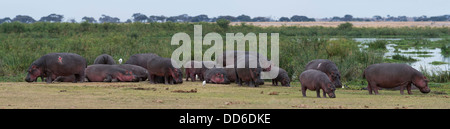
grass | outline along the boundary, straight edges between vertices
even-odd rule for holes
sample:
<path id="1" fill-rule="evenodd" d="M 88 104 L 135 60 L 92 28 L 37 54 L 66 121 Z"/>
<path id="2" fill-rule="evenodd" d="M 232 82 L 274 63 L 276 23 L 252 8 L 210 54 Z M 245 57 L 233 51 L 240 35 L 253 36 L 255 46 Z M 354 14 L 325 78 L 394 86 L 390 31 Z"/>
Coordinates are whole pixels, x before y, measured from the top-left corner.
<path id="1" fill-rule="evenodd" d="M 146 82 L 132 83 L 59 83 L 47 84 L 39 82 L 37 83 L 13 82 L 4 82 L 0 84 L 0 108 L 18 108 L 22 109 L 33 108 L 48 108 L 52 109 L 56 108 L 60 109 L 109 108 L 127 109 L 132 108 L 148 108 L 153 109 L 164 108 L 173 109 L 184 108 L 206 109 L 210 108 L 217 109 L 253 108 L 262 109 L 297 109 L 299 108 L 351 109 L 379 108 L 384 109 L 414 109 L 431 108 L 446 109 L 450 108 L 450 101 L 448 101 L 448 95 L 441 93 L 450 93 L 450 83 L 429 84 L 432 93 L 426 94 L 422 94 L 417 90 L 413 90 L 414 95 L 400 95 L 399 91 L 380 90 L 380 95 L 369 95 L 367 90 L 336 89 L 337 98 L 332 99 L 328 98 L 315 98 L 315 91 L 307 91 L 307 97 L 302 97 L 298 81 L 291 83 L 292 87 L 269 86 L 267 81 L 265 85 L 258 88 L 253 88 L 244 86 L 240 87 L 235 84 L 225 85 L 207 84 L 205 87 L 201 86 L 201 82 L 185 82 L 180 85 L 151 85 Z M 179 90 L 183 90 L 187 91 L 196 89 L 197 93 L 177 93 L 172 91 Z M 349 85 L 355 89 L 362 86 L 356 85 Z M 268 95 L 276 91 L 279 95 Z M 435 93 L 433 91 L 440 91 Z"/>
<path id="2" fill-rule="evenodd" d="M 419 60 L 417 59 L 415 59 L 410 56 L 407 57 L 399 54 L 396 54 L 392 56 L 392 59 L 388 58 L 386 58 L 385 57 L 384 62 L 391 63 L 399 63 L 410 62 L 414 62 Z"/>
<path id="3" fill-rule="evenodd" d="M 448 64 L 450 63 L 438 61 L 434 61 L 429 64 L 436 65 Z"/>

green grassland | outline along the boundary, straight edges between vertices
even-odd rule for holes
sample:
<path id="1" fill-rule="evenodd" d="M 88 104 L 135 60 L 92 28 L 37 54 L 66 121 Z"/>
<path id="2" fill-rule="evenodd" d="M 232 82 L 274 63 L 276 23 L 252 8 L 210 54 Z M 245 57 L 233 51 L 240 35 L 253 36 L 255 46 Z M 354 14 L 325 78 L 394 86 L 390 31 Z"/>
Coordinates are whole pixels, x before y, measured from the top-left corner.
<path id="1" fill-rule="evenodd" d="M 430 84 L 431 93 L 427 94 L 423 94 L 417 90 L 413 90 L 413 95 L 400 95 L 399 91 L 380 90 L 380 95 L 369 95 L 367 90 L 359 90 L 364 85 L 350 85 L 350 88 L 343 89 L 339 88 L 336 91 L 336 98 L 316 98 L 316 91 L 307 91 L 307 97 L 302 97 L 299 82 L 292 83 L 292 87 L 271 86 L 268 82 L 263 86 L 255 88 L 233 84 L 229 85 L 209 84 L 202 86 L 200 82 L 185 82 L 180 85 L 173 85 L 151 84 L 147 82 L 131 83 L 60 83 L 46 84 L 41 82 L 35 83 L 15 82 L 13 83 L 0 83 L 0 108 L 11 108 L 30 109 L 38 108 L 55 109 L 80 109 L 91 108 L 102 109 L 106 108 L 121 109 L 139 108 L 152 109 L 184 109 L 188 108 L 201 109 L 229 109 L 242 108 L 246 109 L 250 108 L 263 109 L 370 109 L 450 109 L 450 104 L 448 92 L 450 92 L 450 83 L 442 83 Z M 181 93 L 175 91 L 195 91 L 195 93 Z"/>

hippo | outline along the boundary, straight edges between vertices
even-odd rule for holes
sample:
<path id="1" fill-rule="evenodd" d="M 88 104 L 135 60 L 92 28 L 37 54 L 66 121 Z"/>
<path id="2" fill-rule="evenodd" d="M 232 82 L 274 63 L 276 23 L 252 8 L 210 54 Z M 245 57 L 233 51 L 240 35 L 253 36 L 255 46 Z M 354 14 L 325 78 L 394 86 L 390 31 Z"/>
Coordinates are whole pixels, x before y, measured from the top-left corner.
<path id="1" fill-rule="evenodd" d="M 222 61 L 223 65 L 221 66 L 234 65 L 236 65 L 238 63 L 237 59 L 239 54 L 247 55 L 251 55 L 255 57 L 258 57 L 260 54 L 256 52 L 248 51 L 224 51 L 223 54 L 223 56 L 218 56 L 218 57 L 216 61 Z M 257 59 L 259 65 L 264 67 L 263 71 L 270 71 L 273 64 L 263 55 L 261 55 L 261 57 Z M 233 58 L 234 60 L 234 64 L 233 64 L 230 62 L 228 63 L 226 62 L 227 58 Z"/>
<path id="2" fill-rule="evenodd" d="M 284 86 L 289 86 L 290 88 L 290 78 L 285 70 L 281 68 L 273 66 L 272 70 L 273 69 L 279 69 L 279 72 L 277 77 L 273 79 L 272 80 L 272 85 L 277 86 L 278 86 L 278 82 L 281 82 L 281 85 Z"/>
<path id="3" fill-rule="evenodd" d="M 75 76 L 73 75 L 69 75 L 71 76 L 59 76 L 52 80 L 55 80 L 52 82 L 73 82 L 75 80 Z"/>
<path id="4" fill-rule="evenodd" d="M 249 62 L 254 61 L 258 58 L 255 56 L 250 55 L 246 55 L 237 59 L 237 64 L 235 67 L 237 77 L 236 78 L 238 79 L 238 83 L 241 87 L 243 81 L 248 84 L 248 86 L 254 87 L 258 87 L 263 81 L 260 79 L 260 75 L 262 70 L 258 63 L 256 67 L 257 68 L 250 68 Z"/>
<path id="5" fill-rule="evenodd" d="M 120 67 L 118 68 L 122 68 L 124 69 L 132 72 L 135 76 L 137 78 L 136 81 L 143 81 L 147 80 L 148 76 L 148 72 L 147 69 L 144 68 L 140 66 L 129 64 L 121 64 L 116 66 Z"/>
<path id="6" fill-rule="evenodd" d="M 423 93 L 429 93 L 430 91 L 427 84 L 429 80 L 420 72 L 410 66 L 406 64 L 386 63 L 381 63 L 379 64 L 374 64 L 369 66 L 364 70 L 363 77 L 367 80 L 368 84 L 367 89 L 371 95 L 373 90 L 377 96 L 379 88 L 392 88 L 400 86 L 400 92 L 403 96 L 405 87 L 407 88 L 408 94 L 412 94 L 411 89 L 411 84 L 413 84 Z"/>
<path id="7" fill-rule="evenodd" d="M 315 90 L 317 94 L 317 97 L 320 98 L 320 89 L 322 89 L 323 95 L 326 99 L 326 95 L 327 93 L 330 98 L 334 98 L 336 97 L 335 92 L 335 88 L 336 90 L 334 83 L 332 83 L 328 76 L 324 72 L 317 70 L 313 69 L 309 69 L 301 73 L 300 77 L 299 75 L 299 80 L 301 84 L 301 88 L 303 97 L 306 97 L 306 91 L 307 89 L 311 90 Z"/>
<path id="8" fill-rule="evenodd" d="M 128 82 L 135 81 L 138 79 L 133 75 L 132 71 L 127 70 L 119 67 L 116 65 L 96 64 L 95 64 L 87 67 L 85 71 L 87 79 L 91 82 L 117 82 L 119 81 L 124 82 Z"/>
<path id="9" fill-rule="evenodd" d="M 205 72 L 205 80 L 207 83 L 224 84 L 230 84 L 230 80 L 227 77 L 227 72 L 222 68 L 217 68 L 213 67 L 215 68 L 209 69 Z"/>
<path id="10" fill-rule="evenodd" d="M 45 75 L 47 77 L 46 81 L 47 83 L 51 83 L 52 81 L 52 77 L 55 76 L 55 77 L 60 76 L 67 76 L 74 75 L 76 79 L 73 81 L 74 83 L 79 82 L 83 82 L 85 77 L 85 73 L 84 72 L 87 65 L 86 64 L 86 59 L 81 56 L 77 54 L 71 53 L 50 53 L 43 56 L 32 63 L 29 67 L 27 71 L 28 73 L 26 78 L 25 81 L 30 82 L 34 82 L 37 78 Z"/>
<path id="11" fill-rule="evenodd" d="M 198 61 L 189 61 L 184 64 L 184 65 L 186 77 L 186 80 L 187 82 L 190 77 L 192 82 L 196 81 L 196 74 L 202 82 L 204 80 L 204 78 L 203 74 L 206 69 L 200 68 L 194 68 L 195 63 L 196 64 L 201 65 L 202 62 Z"/>
<path id="12" fill-rule="evenodd" d="M 227 66 L 223 69 L 226 71 L 227 77 L 230 81 L 230 82 L 234 82 L 239 83 L 235 80 L 237 80 L 236 77 L 236 72 L 234 66 L 235 65 L 229 65 L 231 66 Z"/>
<path id="13" fill-rule="evenodd" d="M 147 68 L 149 75 L 149 83 L 154 84 L 158 83 L 155 80 L 154 82 L 155 76 L 163 76 L 165 81 L 165 84 L 181 84 L 182 82 L 182 73 L 181 69 L 175 68 L 172 64 L 172 59 L 168 58 L 159 57 L 155 57 L 150 60 L 147 61 Z"/>
<path id="14" fill-rule="evenodd" d="M 159 57 L 161 57 L 157 55 L 152 53 L 146 53 L 144 54 L 137 54 L 130 56 L 130 58 L 124 63 L 127 64 L 131 64 L 140 66 L 146 69 L 147 69 L 147 61 L 148 61 L 154 58 Z"/>
<path id="15" fill-rule="evenodd" d="M 111 65 L 116 64 L 116 63 L 112 56 L 111 56 L 107 54 L 103 54 L 101 55 L 100 55 L 95 59 L 93 64 L 107 64 Z"/>
<path id="16" fill-rule="evenodd" d="M 342 87 L 342 84 L 340 80 L 340 73 L 338 69 L 338 68 L 335 63 L 329 60 L 325 59 L 316 59 L 318 60 L 313 60 L 308 63 L 305 68 L 305 70 L 311 69 L 315 69 L 323 72 L 327 74 L 327 75 L 337 88 L 338 87 Z"/>

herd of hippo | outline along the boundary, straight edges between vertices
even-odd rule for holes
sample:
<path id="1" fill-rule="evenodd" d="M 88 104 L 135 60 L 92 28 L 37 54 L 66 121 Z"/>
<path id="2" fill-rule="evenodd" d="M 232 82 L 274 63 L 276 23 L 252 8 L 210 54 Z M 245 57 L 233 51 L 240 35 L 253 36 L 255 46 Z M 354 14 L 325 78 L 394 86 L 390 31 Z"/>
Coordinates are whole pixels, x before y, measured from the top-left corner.
<path id="1" fill-rule="evenodd" d="M 114 60 L 110 55 L 102 54 L 96 58 L 93 65 L 87 65 L 86 59 L 77 54 L 71 53 L 50 53 L 34 61 L 28 69 L 28 74 L 25 81 L 30 82 L 36 82 L 38 77 L 50 84 L 54 81 L 65 82 L 82 82 L 86 81 L 93 82 L 136 82 L 148 80 L 151 84 L 163 83 L 166 84 L 181 84 L 183 81 L 183 73 L 181 69 L 177 68 L 172 65 L 172 59 L 161 57 L 153 53 L 137 54 L 133 55 L 123 64 L 116 64 Z M 272 63 L 262 56 L 255 52 L 251 52 L 234 51 L 232 52 L 224 52 L 222 57 L 217 58 L 223 61 L 223 65 L 216 65 L 216 62 L 210 61 L 189 61 L 183 65 L 187 82 L 189 78 L 193 81 L 200 80 L 208 83 L 227 84 L 234 82 L 241 86 L 243 83 L 254 88 L 265 83 L 261 78 L 261 72 L 276 69 L 279 71 L 277 77 L 272 79 L 272 85 L 278 85 L 278 81 L 283 86 L 290 86 L 290 77 L 284 69 L 271 65 Z M 400 87 L 400 92 L 402 95 L 405 86 L 409 94 L 412 94 L 411 89 L 411 84 L 414 84 L 422 93 L 426 93 L 430 92 L 427 78 L 415 69 L 408 65 L 404 64 L 381 63 L 368 66 L 364 71 L 363 76 L 368 82 L 367 88 L 370 95 L 374 91 L 377 95 L 380 88 L 389 88 Z M 340 74 L 338 68 L 334 62 L 324 59 L 317 59 L 309 62 L 306 66 L 304 71 L 299 76 L 302 94 L 305 98 L 307 89 L 315 91 L 320 98 L 320 89 L 323 93 L 323 97 L 336 98 L 335 91 L 337 87 L 341 87 Z M 257 68 L 249 67 L 251 60 L 257 60 Z M 226 63 L 227 59 L 234 59 L 234 64 Z M 236 57 L 237 54 L 244 54 L 245 56 Z M 193 66 L 201 66 L 200 68 Z"/>

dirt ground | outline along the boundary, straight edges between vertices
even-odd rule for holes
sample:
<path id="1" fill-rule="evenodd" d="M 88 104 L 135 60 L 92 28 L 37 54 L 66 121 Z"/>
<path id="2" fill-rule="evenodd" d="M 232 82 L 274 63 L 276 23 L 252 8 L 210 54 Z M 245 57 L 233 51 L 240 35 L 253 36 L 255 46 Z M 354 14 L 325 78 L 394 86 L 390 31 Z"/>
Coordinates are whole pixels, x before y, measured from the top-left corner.
<path id="1" fill-rule="evenodd" d="M 400 95 L 399 91 L 392 91 L 384 90 L 380 91 L 381 95 L 369 95 L 367 90 L 337 89 L 336 94 L 337 98 L 316 98 L 315 91 L 307 91 L 307 97 L 302 97 L 298 82 L 291 83 L 292 87 L 271 86 L 268 81 L 264 86 L 256 88 L 244 86 L 239 86 L 235 84 L 227 85 L 207 84 L 203 87 L 200 82 L 185 82 L 180 85 L 172 85 L 150 84 L 146 82 L 132 83 L 58 83 L 48 84 L 40 82 L 36 83 L 16 82 L 7 82 L 5 83 L 0 83 L 0 109 L 36 109 L 34 108 L 43 109 L 117 109 L 181 109 L 233 109 L 237 108 L 276 109 L 307 109 L 311 108 L 316 109 L 380 109 L 450 109 L 449 95 L 433 93 L 423 94 L 416 90 L 413 91 L 414 95 Z M 445 87 L 450 87 L 450 84 L 446 84 Z"/>
<path id="2" fill-rule="evenodd" d="M 352 23 L 354 27 L 450 27 L 450 22 L 434 22 L 428 21 L 430 22 L 349 22 Z M 344 23 L 346 22 L 245 22 L 246 24 L 251 25 L 259 26 L 263 27 L 267 27 L 271 26 L 275 27 L 284 26 L 301 26 L 308 27 L 315 26 L 332 27 L 336 27 L 340 24 Z M 231 25 L 241 25 L 241 22 L 232 22 Z"/>

